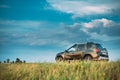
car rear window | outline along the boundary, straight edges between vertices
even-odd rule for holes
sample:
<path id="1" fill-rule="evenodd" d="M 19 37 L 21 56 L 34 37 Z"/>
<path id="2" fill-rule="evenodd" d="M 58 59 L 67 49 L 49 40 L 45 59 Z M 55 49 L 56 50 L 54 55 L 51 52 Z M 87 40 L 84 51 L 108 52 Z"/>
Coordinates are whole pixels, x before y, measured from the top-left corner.
<path id="1" fill-rule="evenodd" d="M 103 48 L 100 44 L 96 44 L 97 48 L 100 50 L 104 49 Z"/>

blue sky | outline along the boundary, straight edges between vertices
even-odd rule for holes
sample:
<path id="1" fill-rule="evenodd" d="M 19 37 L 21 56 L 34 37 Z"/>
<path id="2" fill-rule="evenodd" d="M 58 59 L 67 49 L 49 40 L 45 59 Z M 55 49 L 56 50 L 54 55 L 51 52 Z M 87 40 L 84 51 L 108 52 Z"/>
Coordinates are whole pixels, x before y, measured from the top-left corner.
<path id="1" fill-rule="evenodd" d="M 1 0 L 0 3 L 0 60 L 2 61 L 8 58 L 12 59 L 10 60 L 15 60 L 16 58 L 20 58 L 21 60 L 25 60 L 28 62 L 44 62 L 42 61 L 54 62 L 55 55 L 59 52 L 63 51 L 64 50 L 72 45 L 76 43 L 84 43 L 88 41 L 90 41 L 100 43 L 105 47 L 107 48 L 109 52 L 110 60 L 114 60 L 114 61 L 120 58 L 120 53 L 119 55 L 120 49 L 120 9 L 119 5 L 120 1 L 118 0 L 66 0 Z"/>

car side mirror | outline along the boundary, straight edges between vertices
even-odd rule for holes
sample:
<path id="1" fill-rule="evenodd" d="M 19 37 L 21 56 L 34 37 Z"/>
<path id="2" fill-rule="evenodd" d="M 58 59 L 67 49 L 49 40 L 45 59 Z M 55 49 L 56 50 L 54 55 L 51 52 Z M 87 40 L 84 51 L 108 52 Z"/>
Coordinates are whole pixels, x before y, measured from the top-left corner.
<path id="1" fill-rule="evenodd" d="M 64 51 L 68 53 L 68 51 L 66 50 Z"/>

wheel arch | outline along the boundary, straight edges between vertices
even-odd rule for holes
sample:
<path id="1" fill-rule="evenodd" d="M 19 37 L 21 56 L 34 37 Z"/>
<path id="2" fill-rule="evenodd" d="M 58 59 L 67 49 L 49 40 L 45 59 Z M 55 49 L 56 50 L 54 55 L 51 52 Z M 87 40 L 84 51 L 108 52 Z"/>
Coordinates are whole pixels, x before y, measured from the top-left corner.
<path id="1" fill-rule="evenodd" d="M 90 56 L 93 60 L 93 58 L 91 54 L 84 54 L 83 56 L 83 60 L 86 56 Z"/>
<path id="2" fill-rule="evenodd" d="M 59 55 L 55 57 L 55 60 L 60 57 L 63 58 L 63 56 L 61 55 Z"/>
<path id="3" fill-rule="evenodd" d="M 63 59 L 63 56 L 62 55 L 59 55 L 55 57 L 62 57 Z"/>

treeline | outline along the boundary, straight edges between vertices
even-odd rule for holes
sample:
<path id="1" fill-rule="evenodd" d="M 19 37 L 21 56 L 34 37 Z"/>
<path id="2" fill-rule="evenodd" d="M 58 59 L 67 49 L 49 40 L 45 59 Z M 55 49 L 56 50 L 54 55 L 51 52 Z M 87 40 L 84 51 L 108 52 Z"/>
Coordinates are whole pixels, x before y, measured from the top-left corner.
<path id="1" fill-rule="evenodd" d="M 0 63 L 26 63 L 26 61 L 24 59 L 23 61 L 18 58 L 17 57 L 15 61 L 11 61 L 9 58 L 7 59 L 2 62 L 1 60 Z"/>

